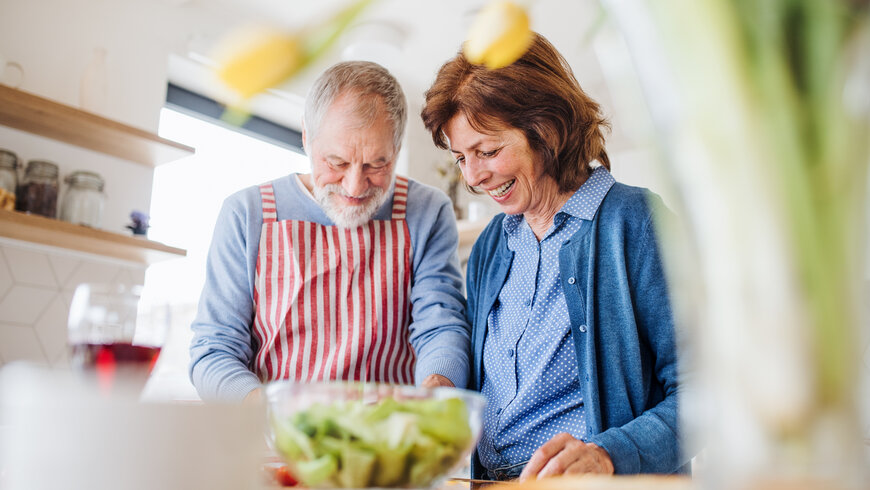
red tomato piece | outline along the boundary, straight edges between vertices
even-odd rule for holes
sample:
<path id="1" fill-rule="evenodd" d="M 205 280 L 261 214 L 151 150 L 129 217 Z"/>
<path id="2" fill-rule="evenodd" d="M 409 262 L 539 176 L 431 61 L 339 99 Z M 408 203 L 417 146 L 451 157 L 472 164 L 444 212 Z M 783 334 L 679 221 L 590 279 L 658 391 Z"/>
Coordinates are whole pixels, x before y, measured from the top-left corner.
<path id="1" fill-rule="evenodd" d="M 275 471 L 275 480 L 283 486 L 295 486 L 298 482 L 288 470 L 287 466 L 279 466 Z"/>

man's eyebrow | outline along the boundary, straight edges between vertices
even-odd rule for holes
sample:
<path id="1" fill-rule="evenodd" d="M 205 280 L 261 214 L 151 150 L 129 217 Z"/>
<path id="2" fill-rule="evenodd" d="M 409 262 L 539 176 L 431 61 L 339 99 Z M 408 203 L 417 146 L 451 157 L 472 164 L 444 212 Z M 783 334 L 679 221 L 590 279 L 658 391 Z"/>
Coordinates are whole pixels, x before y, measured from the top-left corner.
<path id="1" fill-rule="evenodd" d="M 386 156 L 381 156 L 371 161 L 367 162 L 363 162 L 363 165 L 384 165 L 390 163 L 390 159 Z M 347 163 L 347 160 L 342 157 L 338 155 L 333 154 L 329 154 L 324 157 L 324 159 L 332 163 Z"/>

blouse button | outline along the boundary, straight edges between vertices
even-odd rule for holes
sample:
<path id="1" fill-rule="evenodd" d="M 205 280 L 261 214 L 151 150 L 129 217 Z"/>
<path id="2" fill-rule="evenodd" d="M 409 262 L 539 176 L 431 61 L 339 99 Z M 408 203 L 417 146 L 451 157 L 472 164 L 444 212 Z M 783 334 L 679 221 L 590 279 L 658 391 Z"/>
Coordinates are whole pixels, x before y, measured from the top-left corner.
<path id="1" fill-rule="evenodd" d="M 568 283 L 573 285 L 574 283 L 575 285 L 575 278 L 573 277 L 569 277 L 568 279 Z"/>
<path id="2" fill-rule="evenodd" d="M 587 327 L 586 325 L 582 325 L 579 327 L 579 331 L 583 333 L 585 333 L 587 331 Z"/>

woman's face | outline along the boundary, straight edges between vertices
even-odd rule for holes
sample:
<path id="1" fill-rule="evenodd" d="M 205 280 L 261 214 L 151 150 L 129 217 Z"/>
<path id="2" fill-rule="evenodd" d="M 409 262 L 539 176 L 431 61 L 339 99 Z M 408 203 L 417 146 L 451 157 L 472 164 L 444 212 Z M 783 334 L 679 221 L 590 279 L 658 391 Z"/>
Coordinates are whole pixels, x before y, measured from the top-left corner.
<path id="1" fill-rule="evenodd" d="M 480 133 L 471 126 L 465 116 L 460 113 L 455 116 L 445 125 L 444 130 L 452 152 L 467 184 L 487 193 L 500 207 L 507 214 L 516 214 L 533 215 L 548 212 L 546 196 L 551 193 L 558 194 L 558 186 L 552 177 L 544 175 L 540 165 L 536 164 L 533 153 L 524 134 L 518 129 L 512 128 L 486 133 Z"/>

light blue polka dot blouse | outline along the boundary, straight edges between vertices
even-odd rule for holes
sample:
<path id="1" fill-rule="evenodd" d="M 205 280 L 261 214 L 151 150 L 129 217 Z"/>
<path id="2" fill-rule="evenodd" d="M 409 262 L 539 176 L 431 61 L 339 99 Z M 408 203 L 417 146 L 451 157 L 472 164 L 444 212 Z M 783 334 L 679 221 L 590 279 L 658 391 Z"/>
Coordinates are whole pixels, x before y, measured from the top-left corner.
<path id="1" fill-rule="evenodd" d="M 561 245 L 580 228 L 582 220 L 592 220 L 602 200 L 615 181 L 605 168 L 599 166 L 554 217 L 554 223 L 539 242 L 522 215 L 507 216 L 502 223 L 509 249 L 515 252 L 510 272 L 494 306 L 489 315 L 483 357 L 484 376 L 482 390 L 488 401 L 484 417 L 484 425 L 478 449 L 481 463 L 490 470 L 512 466 L 528 460 L 536 449 L 558 433 L 567 432 L 583 440 L 587 432 L 583 402 L 565 297 L 560 285 L 558 256 Z"/>

